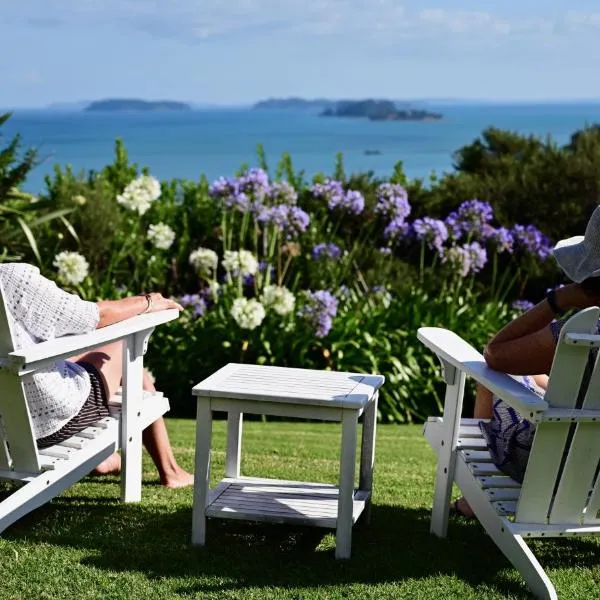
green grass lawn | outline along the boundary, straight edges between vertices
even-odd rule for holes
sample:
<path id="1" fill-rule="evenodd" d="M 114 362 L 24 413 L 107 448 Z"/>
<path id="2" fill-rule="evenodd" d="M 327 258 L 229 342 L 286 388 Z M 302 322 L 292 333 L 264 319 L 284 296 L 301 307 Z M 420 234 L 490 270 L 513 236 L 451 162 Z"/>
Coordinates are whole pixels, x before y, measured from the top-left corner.
<path id="1" fill-rule="evenodd" d="M 451 520 L 448 539 L 440 540 L 429 535 L 429 513 L 435 460 L 418 426 L 385 426 L 378 427 L 374 499 L 371 525 L 355 528 L 352 559 L 348 561 L 334 561 L 334 536 L 325 530 L 210 520 L 206 548 L 190 547 L 191 489 L 170 491 L 160 487 L 150 461 L 145 458 L 143 498 L 141 504 L 123 505 L 118 502 L 119 488 L 117 477 L 88 478 L 8 529 L 0 539 L 0 600 L 34 599 L 141 598 L 261 599 L 282 598 L 298 600 L 351 598 L 364 599 L 406 598 L 431 600 L 441 598 L 474 599 L 531 598 L 521 579 L 477 524 Z M 268 422 L 251 422 L 244 425 L 243 474 L 336 483 L 340 425 Z M 600 598 L 599 544 L 590 539 L 534 542 L 534 548 L 556 586 L 560 598 Z M 168 424 L 179 461 L 187 468 L 193 469 L 194 421 L 170 420 Z M 213 481 L 223 473 L 225 441 L 225 422 L 215 422 Z"/>

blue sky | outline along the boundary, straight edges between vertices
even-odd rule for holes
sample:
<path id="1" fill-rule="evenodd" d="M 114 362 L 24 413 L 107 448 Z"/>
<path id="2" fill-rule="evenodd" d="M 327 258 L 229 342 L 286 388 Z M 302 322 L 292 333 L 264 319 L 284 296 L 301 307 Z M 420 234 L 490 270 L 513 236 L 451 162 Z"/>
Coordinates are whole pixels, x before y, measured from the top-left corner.
<path id="1" fill-rule="evenodd" d="M 551 100 L 600 98 L 600 2 L 596 0 L 441 0 L 18 0 L 3 3 L 0 25 L 0 106 L 43 106 L 52 103 L 115 97 L 167 98 L 196 102 L 239 104 L 270 96 L 340 97 L 446 98 Z"/>

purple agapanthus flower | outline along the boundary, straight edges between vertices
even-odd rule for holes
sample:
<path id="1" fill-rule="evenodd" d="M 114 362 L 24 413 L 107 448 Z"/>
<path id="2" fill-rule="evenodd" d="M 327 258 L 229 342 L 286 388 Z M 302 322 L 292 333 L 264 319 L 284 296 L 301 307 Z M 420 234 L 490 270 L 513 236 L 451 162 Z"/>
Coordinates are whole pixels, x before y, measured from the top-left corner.
<path id="1" fill-rule="evenodd" d="M 251 168 L 244 172 L 238 179 L 240 191 L 252 196 L 254 199 L 261 200 L 266 196 L 269 190 L 269 178 L 267 173 L 263 170 L 259 168 Z"/>
<path id="2" fill-rule="evenodd" d="M 305 232 L 310 224 L 310 217 L 308 213 L 296 206 L 292 206 L 288 208 L 288 223 L 286 231 L 289 236 L 294 237 L 298 236 L 301 233 Z"/>
<path id="3" fill-rule="evenodd" d="M 330 259 L 334 260 L 339 258 L 342 253 L 341 249 L 334 243 L 320 243 L 314 247 L 312 251 L 312 255 L 315 260 L 326 259 Z"/>
<path id="4" fill-rule="evenodd" d="M 270 207 L 266 206 L 259 200 L 254 200 L 250 205 L 250 211 L 255 220 L 260 223 L 264 223 L 268 221 L 269 217 L 269 213 Z"/>
<path id="5" fill-rule="evenodd" d="M 525 226 L 521 225 L 514 225 L 512 232 L 516 245 L 528 252 L 536 256 L 541 260 L 545 260 L 551 255 L 552 247 L 550 240 L 542 232 L 532 225 Z"/>
<path id="6" fill-rule="evenodd" d="M 456 211 L 452 211 L 446 218 L 443 222 L 447 230 L 448 238 L 455 242 L 460 240 L 463 234 L 463 230 L 462 223 Z"/>
<path id="7" fill-rule="evenodd" d="M 460 219 L 466 224 L 471 224 L 474 226 L 489 223 L 493 218 L 493 209 L 489 203 L 475 199 L 461 203 L 457 212 Z"/>
<path id="8" fill-rule="evenodd" d="M 376 193 L 377 200 L 374 209 L 374 213 L 384 216 L 393 220 L 398 219 L 406 219 L 411 212 L 411 208 L 408 199 L 407 191 L 399 184 L 384 183 L 378 186 Z"/>
<path id="9" fill-rule="evenodd" d="M 450 213 L 445 220 L 450 239 L 458 242 L 464 234 L 471 236 L 480 237 L 482 228 L 493 219 L 493 209 L 489 203 L 474 199 L 462 203 L 457 210 Z"/>
<path id="10" fill-rule="evenodd" d="M 479 239 L 488 242 L 498 254 L 505 252 L 512 253 L 514 245 L 514 237 L 510 230 L 504 227 L 495 228 L 488 224 L 485 224 L 481 229 Z"/>
<path id="11" fill-rule="evenodd" d="M 192 313 L 194 317 L 199 318 L 203 317 L 207 309 L 206 299 L 201 294 L 185 294 L 178 299 L 179 303 L 185 308 L 192 308 Z"/>
<path id="12" fill-rule="evenodd" d="M 267 193 L 267 197 L 273 202 L 277 204 L 295 205 L 297 201 L 298 195 L 294 187 L 287 181 L 278 181 L 271 184 Z"/>
<path id="13" fill-rule="evenodd" d="M 316 183 L 308 189 L 316 197 L 326 200 L 330 210 L 338 209 L 345 210 L 353 214 L 359 214 L 363 212 L 365 203 L 363 195 L 358 191 L 350 190 L 345 193 L 342 182 L 334 180 L 328 179 L 321 183 Z"/>
<path id="14" fill-rule="evenodd" d="M 521 311 L 524 312 L 530 310 L 534 305 L 531 301 L 520 299 L 522 300 L 517 300 L 512 303 L 511 307 L 515 310 Z"/>
<path id="15" fill-rule="evenodd" d="M 332 208 L 339 205 L 343 200 L 344 195 L 345 195 L 342 183 L 335 180 L 327 179 L 322 183 L 317 183 L 312 185 L 308 190 L 317 198 L 323 199 L 327 201 L 329 208 Z"/>
<path id="16" fill-rule="evenodd" d="M 471 272 L 475 273 L 481 270 L 485 265 L 487 261 L 487 254 L 484 248 L 477 242 L 473 242 L 462 246 L 458 246 L 454 245 L 444 250 L 442 254 L 442 261 L 451 265 L 461 277 L 465 277 Z"/>
<path id="17" fill-rule="evenodd" d="M 470 265 L 470 270 L 475 273 L 481 271 L 487 263 L 487 252 L 485 248 L 481 246 L 478 242 L 472 242 L 463 246 L 464 250 L 469 253 Z"/>
<path id="18" fill-rule="evenodd" d="M 224 207 L 244 212 L 250 207 L 250 200 L 247 194 L 241 188 L 238 179 L 219 177 L 209 188 L 209 194 L 211 197 L 221 199 L 223 203 Z"/>
<path id="19" fill-rule="evenodd" d="M 425 217 L 424 218 L 415 220 L 411 226 L 417 240 L 425 241 L 430 249 L 441 252 L 444 242 L 449 238 L 448 230 L 445 223 L 441 220 Z"/>
<path id="20" fill-rule="evenodd" d="M 261 222 L 274 225 L 280 229 L 285 229 L 288 223 L 289 209 L 287 206 L 283 205 L 275 205 L 277 206 L 265 207 L 258 219 Z"/>
<path id="21" fill-rule="evenodd" d="M 220 177 L 209 186 L 209 196 L 216 198 L 222 198 L 239 193 L 239 183 L 237 179 L 231 178 Z"/>
<path id="22" fill-rule="evenodd" d="M 319 339 L 324 337 L 331 331 L 333 324 L 333 320 L 337 314 L 338 302 L 337 298 L 330 292 L 326 290 L 319 290 L 314 292 L 307 292 L 306 301 L 303 307 L 299 310 L 298 315 L 310 324 L 315 329 L 315 334 Z"/>
<path id="23" fill-rule="evenodd" d="M 342 204 L 340 204 L 340 208 L 344 209 L 353 214 L 357 215 L 362 213 L 364 209 L 365 203 L 364 197 L 361 192 L 353 190 L 348 190 L 345 196 Z"/>
<path id="24" fill-rule="evenodd" d="M 264 224 L 270 224 L 274 225 L 281 230 L 289 237 L 296 237 L 300 234 L 305 232 L 310 223 L 310 216 L 305 211 L 298 207 L 281 204 L 270 207 L 265 207 L 257 218 L 258 221 Z"/>
<path id="25" fill-rule="evenodd" d="M 388 256 L 392 254 L 392 249 L 389 247 L 380 247 L 378 251 L 379 251 L 379 253 L 385 256 Z"/>
<path id="26" fill-rule="evenodd" d="M 402 218 L 395 218 L 390 221 L 386 226 L 383 233 L 385 239 L 390 240 L 398 240 L 408 235 L 411 229 L 409 224 Z"/>
<path id="27" fill-rule="evenodd" d="M 250 200 L 246 193 L 242 192 L 238 192 L 237 194 L 231 195 L 223 198 L 223 203 L 226 208 L 237 210 L 241 212 L 245 212 L 249 209 L 250 205 Z"/>

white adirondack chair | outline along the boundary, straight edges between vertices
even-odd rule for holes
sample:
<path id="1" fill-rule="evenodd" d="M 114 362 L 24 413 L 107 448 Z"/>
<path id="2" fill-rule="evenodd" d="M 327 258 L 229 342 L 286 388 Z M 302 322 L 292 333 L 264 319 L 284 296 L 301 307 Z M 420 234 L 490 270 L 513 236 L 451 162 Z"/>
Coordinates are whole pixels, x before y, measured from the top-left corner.
<path id="1" fill-rule="evenodd" d="M 481 354 L 454 333 L 440 328 L 420 328 L 418 338 L 437 355 L 442 364 L 446 390 L 443 418 L 430 418 L 425 427 L 425 436 L 438 455 L 438 462 L 431 525 L 431 532 L 441 537 L 446 537 L 452 482 L 456 483 L 486 531 L 523 577 L 537 598 L 557 599 L 554 586 L 524 539 L 574 536 L 600 533 L 600 479 L 598 472 L 600 457 L 600 367 L 597 359 L 587 391 L 577 404 L 590 349 L 600 347 L 600 336 L 595 334 L 600 309 L 594 307 L 580 312 L 571 318 L 562 329 L 552 366 L 548 389 L 543 399 L 511 377 L 488 368 Z M 461 419 L 465 376 L 473 377 L 538 426 L 522 486 L 504 475 L 493 465 L 476 419 Z"/>
<path id="2" fill-rule="evenodd" d="M 142 388 L 143 357 L 149 337 L 155 326 L 177 318 L 179 311 L 173 310 L 141 315 L 87 334 L 53 339 L 22 350 L 14 350 L 10 319 L 0 287 L 0 478 L 24 484 L 0 503 L 0 533 L 24 515 L 42 505 L 85 476 L 102 461 L 118 449 L 122 449 L 121 501 L 133 502 L 141 500 L 141 462 L 142 454 L 141 431 L 169 409 L 168 400 L 160 393 L 146 394 Z M 24 385 L 37 369 L 46 367 L 57 361 L 118 340 L 125 340 L 123 387 L 119 397 L 111 399 L 111 417 L 106 418 L 62 443 L 39 451 L 34 440 L 30 416 L 24 393 Z"/>

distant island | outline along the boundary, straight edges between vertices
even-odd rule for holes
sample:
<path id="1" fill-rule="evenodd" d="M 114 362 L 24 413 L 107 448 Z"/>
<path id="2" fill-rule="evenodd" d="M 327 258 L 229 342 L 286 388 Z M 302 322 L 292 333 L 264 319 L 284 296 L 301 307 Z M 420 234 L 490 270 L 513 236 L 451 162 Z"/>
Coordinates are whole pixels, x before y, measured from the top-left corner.
<path id="1" fill-rule="evenodd" d="M 335 104 L 335 106 L 324 109 L 320 116 L 332 117 L 368 118 L 373 121 L 430 121 L 443 119 L 441 113 L 431 112 L 423 109 L 405 108 L 398 108 L 396 104 L 390 100 L 370 100 L 348 101 L 342 101 Z"/>
<path id="2" fill-rule="evenodd" d="M 138 99 L 105 99 L 107 100 L 94 101 L 88 104 L 83 111 L 94 112 L 129 112 L 134 111 L 138 112 L 177 111 L 188 111 L 193 109 L 190 105 L 182 102 L 166 100 L 154 101 L 149 101 Z"/>
<path id="3" fill-rule="evenodd" d="M 443 119 L 443 114 L 409 106 L 402 102 L 396 102 L 392 100 L 377 100 L 373 99 L 353 100 L 305 99 L 296 97 L 288 98 L 272 98 L 258 102 L 252 106 L 253 110 L 290 110 L 312 112 L 328 117 L 340 117 L 365 118 L 375 121 L 387 120 L 392 121 L 431 121 Z"/>

